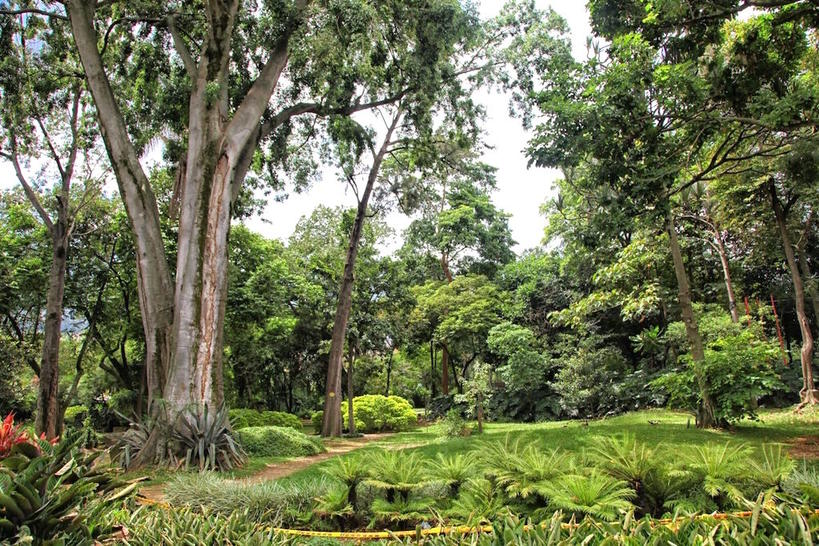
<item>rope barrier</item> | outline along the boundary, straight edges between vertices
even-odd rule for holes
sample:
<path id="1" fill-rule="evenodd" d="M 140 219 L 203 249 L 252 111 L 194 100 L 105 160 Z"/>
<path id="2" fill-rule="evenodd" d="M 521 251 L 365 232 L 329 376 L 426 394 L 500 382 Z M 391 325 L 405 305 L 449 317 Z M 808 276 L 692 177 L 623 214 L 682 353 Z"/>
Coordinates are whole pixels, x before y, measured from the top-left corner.
<path id="1" fill-rule="evenodd" d="M 490 525 L 481 525 L 477 526 L 445 526 L 423 529 L 400 531 L 335 532 L 331 531 L 317 531 L 268 527 L 264 529 L 286 536 L 313 538 L 324 538 L 363 542 L 407 538 L 415 538 L 456 534 L 461 535 L 471 534 L 490 533 L 494 532 L 494 527 Z M 665 518 L 652 521 L 652 525 L 676 526 L 687 520 L 694 521 L 704 519 L 724 520 L 731 519 L 745 519 L 753 517 L 755 511 L 741 511 L 743 512 L 703 514 L 676 518 Z M 168 510 L 173 508 L 167 503 L 143 497 L 138 497 L 137 502 L 145 506 L 155 506 Z M 571 529 L 579 527 L 579 523 L 562 523 L 561 528 L 566 529 Z M 524 525 L 524 531 L 529 531 L 536 527 L 532 525 Z M 810 514 L 819 515 L 819 509 L 815 509 Z"/>

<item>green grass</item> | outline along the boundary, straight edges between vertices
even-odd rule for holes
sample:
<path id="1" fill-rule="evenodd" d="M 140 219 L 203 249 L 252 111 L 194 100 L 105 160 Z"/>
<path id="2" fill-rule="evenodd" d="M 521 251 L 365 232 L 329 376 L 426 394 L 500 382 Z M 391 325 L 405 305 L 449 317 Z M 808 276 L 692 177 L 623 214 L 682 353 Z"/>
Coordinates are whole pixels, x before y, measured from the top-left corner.
<path id="1" fill-rule="evenodd" d="M 560 448 L 572 453 L 579 453 L 592 445 L 597 436 L 610 436 L 627 432 L 651 446 L 661 445 L 672 452 L 677 448 L 730 441 L 744 443 L 758 452 L 763 444 L 787 442 L 802 436 L 819 434 L 819 410 L 796 416 L 790 409 L 779 410 L 762 410 L 759 421 L 745 421 L 730 431 L 703 430 L 695 429 L 691 415 L 664 410 L 653 410 L 637 412 L 601 420 L 589 421 L 587 426 L 581 421 L 560 421 L 528 424 L 516 423 L 487 423 L 484 434 L 465 438 L 446 440 L 441 438 L 442 426 L 435 425 L 395 434 L 364 446 L 353 453 L 360 454 L 387 447 L 419 446 L 406 448 L 430 459 L 438 453 L 449 454 L 471 451 L 479 442 L 492 441 L 502 442 L 507 438 L 535 443 L 545 448 Z M 242 478 L 255 474 L 270 464 L 283 463 L 291 459 L 284 457 L 251 457 L 243 467 L 223 474 L 227 477 Z M 309 467 L 278 481 L 283 482 L 315 479 L 322 476 L 322 468 L 331 462 L 326 461 Z M 152 469 L 149 484 L 163 484 L 179 472 Z M 129 473 L 130 478 L 146 474 Z M 340 457 L 351 457 L 352 452 Z"/>
<path id="2" fill-rule="evenodd" d="M 425 458 L 434 458 L 438 453 L 451 454 L 470 451 L 482 442 L 503 442 L 507 438 L 538 445 L 546 449 L 559 448 L 577 455 L 593 445 L 597 437 L 629 433 L 650 446 L 660 445 L 671 453 L 678 449 L 711 443 L 722 444 L 728 441 L 746 444 L 758 453 L 764 444 L 788 442 L 798 437 L 818 434 L 819 411 L 797 416 L 790 410 L 762 411 L 759 421 L 745 421 L 730 431 L 696 429 L 690 415 L 666 410 L 648 410 L 601 420 L 589 421 L 587 425 L 582 421 L 561 421 L 529 424 L 513 423 L 490 423 L 486 425 L 484 434 L 449 440 L 440 439 L 441 425 L 435 425 L 399 434 L 369 444 L 355 453 L 359 454 L 385 447 L 420 445 L 407 450 L 417 452 Z M 312 466 L 279 481 L 293 481 L 318 478 L 328 461 Z"/>

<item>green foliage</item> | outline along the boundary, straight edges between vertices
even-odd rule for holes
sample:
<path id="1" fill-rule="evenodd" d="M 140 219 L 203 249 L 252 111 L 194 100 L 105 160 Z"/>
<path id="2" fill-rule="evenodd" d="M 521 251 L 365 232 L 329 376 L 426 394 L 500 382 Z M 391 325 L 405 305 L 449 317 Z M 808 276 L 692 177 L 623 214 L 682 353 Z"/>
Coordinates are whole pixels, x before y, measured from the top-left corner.
<path id="1" fill-rule="evenodd" d="M 758 504 L 753 507 L 754 518 L 731 517 L 721 521 L 708 517 L 693 519 L 680 518 L 674 525 L 663 525 L 649 518 L 638 519 L 626 517 L 623 521 L 606 522 L 589 517 L 572 527 L 563 527 L 563 515 L 559 512 L 541 525 L 527 526 L 525 520 L 508 516 L 502 519 L 493 519 L 493 532 L 465 537 L 457 535 L 435 537 L 425 540 L 431 546 L 451 546 L 467 544 L 471 546 L 496 546 L 500 544 L 511 546 L 533 546 L 605 544 L 746 544 L 772 545 L 787 544 L 810 544 L 814 542 L 815 529 L 819 524 L 819 517 L 811 511 L 784 505 L 771 508 Z M 411 545 L 414 539 L 405 539 L 402 544 Z"/>
<path id="2" fill-rule="evenodd" d="M 74 405 L 66 408 L 64 416 L 64 421 L 66 425 L 81 426 L 83 422 L 88 414 L 88 408 L 84 405 Z"/>
<path id="3" fill-rule="evenodd" d="M 81 543 L 92 542 L 110 532 L 112 527 L 99 523 L 102 515 L 120 505 L 132 495 L 138 484 L 123 482 L 96 461 L 102 452 L 83 453 L 78 450 L 80 436 L 67 436 L 55 446 L 43 441 L 39 442 L 39 447 L 26 443 L 18 444 L 11 450 L 11 454 L 0 462 L 0 542 L 16 539 L 21 544 Z"/>
<path id="4" fill-rule="evenodd" d="M 177 475 L 166 485 L 164 492 L 169 503 L 175 507 L 181 506 L 203 514 L 213 513 L 229 516 L 234 513 L 242 514 L 252 522 L 278 526 L 292 525 L 301 520 L 312 507 L 315 498 L 326 493 L 332 484 L 324 479 L 306 480 L 284 484 L 274 481 L 266 481 L 254 483 L 223 478 L 213 473 Z"/>
<path id="5" fill-rule="evenodd" d="M 357 431 L 367 433 L 390 431 L 403 431 L 412 428 L 417 422 L 417 416 L 411 405 L 407 400 L 397 396 L 368 395 L 353 398 L 353 412 Z M 344 411 L 344 426 L 348 426 L 349 415 Z"/>
<path id="6" fill-rule="evenodd" d="M 697 362 L 687 356 L 683 359 L 684 369 L 667 374 L 653 382 L 654 387 L 667 391 L 670 395 L 669 404 L 696 413 L 705 395 L 711 398 L 718 425 L 726 425 L 747 417 L 754 418 L 756 414 L 756 400 L 772 392 L 781 385 L 778 375 L 774 372 L 773 365 L 777 360 L 779 351 L 774 343 L 761 339 L 749 328 L 734 334 L 714 339 L 706 344 L 705 361 Z"/>
<path id="7" fill-rule="evenodd" d="M 295 415 L 286 412 L 270 411 L 269 410 L 261 411 L 243 408 L 233 408 L 229 410 L 229 416 L 232 428 L 235 430 L 250 427 L 270 426 L 289 427 L 301 431 L 302 427 L 301 420 Z"/>
<path id="8" fill-rule="evenodd" d="M 596 471 L 586 474 L 569 474 L 552 481 L 542 482 L 538 488 L 539 493 L 548 498 L 551 507 L 578 515 L 589 516 L 606 521 L 612 521 L 632 508 L 631 500 L 634 496 L 634 491 L 627 486 L 626 482 L 612 478 Z"/>
<path id="9" fill-rule="evenodd" d="M 323 418 L 323 411 L 316 411 L 311 413 L 311 421 L 314 431 L 320 431 L 322 426 Z"/>
<path id="10" fill-rule="evenodd" d="M 471 433 L 471 429 L 463 417 L 461 411 L 456 408 L 452 408 L 447 412 L 445 417 L 441 420 L 442 434 L 445 438 L 455 438 L 469 436 Z"/>
<path id="11" fill-rule="evenodd" d="M 264 426 L 262 427 L 249 427 L 240 429 L 235 432 L 236 438 L 246 452 L 251 456 L 270 457 L 297 457 L 313 455 L 323 452 L 324 448 L 321 440 L 304 434 L 289 427 Z"/>
<path id="12" fill-rule="evenodd" d="M 278 535 L 270 529 L 261 528 L 256 520 L 247 513 L 237 512 L 226 515 L 208 510 L 200 511 L 188 508 L 181 508 L 170 510 L 143 507 L 131 512 L 113 514 L 115 523 L 121 526 L 124 537 L 121 542 L 127 546 L 174 546 L 180 544 L 229 544 L 247 546 L 277 546 L 291 543 L 289 539 Z"/>
<path id="13" fill-rule="evenodd" d="M 428 474 L 433 478 L 445 482 L 449 487 L 452 498 L 456 498 L 460 491 L 462 485 L 469 479 L 475 475 L 477 467 L 474 455 L 470 453 L 465 454 L 459 453 L 452 455 L 446 455 L 442 453 L 438 453 L 436 457 L 427 461 Z"/>

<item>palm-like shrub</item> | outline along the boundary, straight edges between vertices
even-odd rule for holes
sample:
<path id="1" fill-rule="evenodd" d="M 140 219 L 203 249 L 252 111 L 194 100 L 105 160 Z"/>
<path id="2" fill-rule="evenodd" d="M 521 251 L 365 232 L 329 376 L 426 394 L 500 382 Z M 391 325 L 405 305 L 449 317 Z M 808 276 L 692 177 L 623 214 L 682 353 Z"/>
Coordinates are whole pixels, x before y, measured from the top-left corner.
<path id="1" fill-rule="evenodd" d="M 740 478 L 747 473 L 747 465 L 749 450 L 745 445 L 726 443 L 721 445 L 715 444 L 708 444 L 701 446 L 696 446 L 684 452 L 683 457 L 686 467 L 700 481 L 703 491 L 716 502 L 720 509 L 726 509 L 728 501 L 739 502 L 743 499 L 737 484 Z"/>
<path id="2" fill-rule="evenodd" d="M 749 462 L 751 473 L 751 478 L 756 482 L 760 483 L 765 487 L 781 491 L 783 484 L 788 477 L 795 469 L 795 464 L 793 460 L 789 458 L 782 445 L 765 445 L 762 449 L 762 459 L 752 458 Z"/>
<path id="3" fill-rule="evenodd" d="M 449 486 L 451 495 L 453 498 L 458 496 L 461 487 L 475 472 L 476 465 L 474 456 L 470 453 L 460 453 L 452 455 L 445 455 L 439 452 L 435 459 L 431 460 L 426 463 L 428 475 L 435 479 L 441 480 Z"/>
<path id="4" fill-rule="evenodd" d="M 451 507 L 445 514 L 469 525 L 475 525 L 493 521 L 503 514 L 509 514 L 505 493 L 493 482 L 486 479 L 470 479 L 465 485 L 461 494 L 453 503 Z"/>
<path id="5" fill-rule="evenodd" d="M 346 503 L 350 505 L 351 509 L 355 509 L 357 502 L 357 491 L 359 484 L 363 482 L 369 475 L 369 471 L 363 458 L 355 456 L 349 457 L 340 457 L 335 459 L 335 461 L 322 470 L 327 476 L 340 482 L 346 487 Z"/>
<path id="6" fill-rule="evenodd" d="M 538 485 L 543 482 L 552 480 L 572 470 L 572 462 L 566 453 L 556 449 L 543 451 L 531 444 L 521 449 L 519 440 L 514 443 L 510 444 L 507 437 L 503 444 L 495 443 L 486 444 L 480 451 L 480 457 L 483 462 L 486 476 L 504 489 L 509 496 L 526 499 L 539 491 Z"/>
<path id="7" fill-rule="evenodd" d="M 371 527 L 378 525 L 395 524 L 400 526 L 409 522 L 414 523 L 421 521 L 427 521 L 435 516 L 431 510 L 434 505 L 434 500 L 429 498 L 417 498 L 399 497 L 392 501 L 381 498 L 375 499 L 372 505 L 371 510 L 373 516 Z"/>
<path id="8" fill-rule="evenodd" d="M 658 516 L 663 513 L 667 503 L 679 493 L 679 489 L 685 482 L 677 476 L 669 475 L 664 467 L 664 458 L 658 448 L 651 448 L 636 440 L 632 434 L 625 434 L 615 437 L 596 438 L 594 446 L 587 452 L 590 462 L 609 476 L 626 482 L 635 492 L 634 501 L 640 513 Z"/>
<path id="9" fill-rule="evenodd" d="M 539 487 L 540 493 L 549 499 L 551 508 L 571 512 L 578 515 L 589 516 L 609 521 L 632 508 L 630 500 L 635 494 L 625 481 L 615 479 L 598 471 L 593 471 L 587 475 L 573 474 L 564 476 L 556 480 L 542 483 Z"/>
<path id="10" fill-rule="evenodd" d="M 397 492 L 405 502 L 412 491 L 418 489 L 429 481 L 424 463 L 416 452 L 406 453 L 407 452 L 382 450 L 373 455 L 370 461 L 371 472 L 367 484 L 377 489 L 385 491 L 387 500 L 392 503 Z"/>

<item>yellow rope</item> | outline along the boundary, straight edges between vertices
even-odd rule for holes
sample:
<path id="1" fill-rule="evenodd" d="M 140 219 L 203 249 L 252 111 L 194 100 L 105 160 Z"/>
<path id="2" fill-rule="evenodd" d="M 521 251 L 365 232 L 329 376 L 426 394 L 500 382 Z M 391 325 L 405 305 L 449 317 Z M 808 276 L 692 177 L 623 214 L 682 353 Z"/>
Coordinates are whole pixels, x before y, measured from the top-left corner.
<path id="1" fill-rule="evenodd" d="M 407 538 L 458 534 L 491 533 L 495 529 L 490 524 L 481 526 L 463 526 L 433 527 L 426 529 L 402 531 L 341 532 L 319 531 L 279 528 L 265 528 L 278 534 L 290 536 L 321 538 L 329 538 L 354 541 L 370 541 L 399 538 Z M 754 512 L 749 511 L 741 512 L 704 514 L 686 517 L 658 519 L 652 522 L 652 526 L 656 525 L 675 526 L 686 520 L 695 520 L 706 519 L 725 520 L 731 518 L 745 519 L 752 517 Z M 138 496 L 137 502 L 146 506 L 156 506 L 163 509 L 171 509 L 170 505 L 164 502 Z M 570 529 L 578 527 L 578 523 L 562 523 L 561 528 Z M 524 525 L 524 531 L 529 531 L 536 526 Z M 815 515 L 819 515 L 819 508 L 811 512 Z M 545 527 L 545 523 L 540 526 Z"/>

